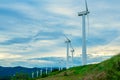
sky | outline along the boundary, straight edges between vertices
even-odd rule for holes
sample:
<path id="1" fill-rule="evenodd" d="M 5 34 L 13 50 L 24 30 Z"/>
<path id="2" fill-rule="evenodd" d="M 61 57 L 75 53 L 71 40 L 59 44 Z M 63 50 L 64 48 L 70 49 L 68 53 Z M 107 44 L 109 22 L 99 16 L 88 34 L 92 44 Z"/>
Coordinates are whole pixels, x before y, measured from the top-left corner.
<path id="1" fill-rule="evenodd" d="M 82 35 L 82 19 L 79 15 L 78 17 L 78 12 L 84 11 L 85 9 L 85 5 L 84 0 L 0 0 L 0 66 L 15 66 L 36 67 L 41 67 L 40 63 L 44 65 L 41 66 L 44 66 L 49 63 L 55 63 L 56 61 L 54 60 L 52 61 L 45 58 L 51 57 L 55 57 L 54 58 L 60 57 L 65 59 L 66 55 L 66 47 L 64 34 L 70 39 L 73 46 L 75 50 L 74 56 L 79 58 L 81 57 Z M 106 57 L 107 56 L 112 56 L 120 52 L 120 20 L 119 16 L 120 10 L 119 0 L 87 0 L 90 13 L 89 15 L 89 19 L 90 20 L 86 19 L 87 41 L 87 53 L 91 59 L 100 56 Z M 90 63 L 95 62 L 97 61 L 93 59 L 94 60 Z"/>

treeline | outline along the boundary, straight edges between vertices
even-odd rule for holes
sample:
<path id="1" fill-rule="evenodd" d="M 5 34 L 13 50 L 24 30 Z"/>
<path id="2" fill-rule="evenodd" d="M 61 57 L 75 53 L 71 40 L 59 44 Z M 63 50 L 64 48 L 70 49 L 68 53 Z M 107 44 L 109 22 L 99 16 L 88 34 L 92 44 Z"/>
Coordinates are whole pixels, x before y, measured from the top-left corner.
<path id="1" fill-rule="evenodd" d="M 9 76 L 5 76 L 7 77 L 0 77 L 0 80 L 11 80 L 11 77 Z"/>
<path id="2" fill-rule="evenodd" d="M 44 73 L 41 75 L 35 76 L 35 74 L 33 78 L 31 75 L 30 75 L 26 73 L 22 73 L 21 71 L 21 73 L 17 73 L 8 80 L 35 80 L 41 78 L 47 77 L 47 76 L 51 75 L 51 73 L 61 72 L 58 70 L 60 69 L 54 69 L 53 71 L 48 73 L 47 75 L 46 72 L 42 72 Z M 65 70 L 64 68 L 63 70 Z"/>
<path id="3" fill-rule="evenodd" d="M 15 73 L 14 75 L 8 76 L 4 76 L 6 77 L 2 76 L 1 75 L 0 80 L 35 80 L 39 78 L 43 78 L 48 76 L 51 75 L 51 71 L 52 73 L 56 72 L 59 72 L 60 71 L 59 68 L 53 68 L 52 71 L 49 69 L 47 70 L 47 74 L 45 69 L 42 70 L 42 74 L 39 72 L 37 75 L 37 70 L 29 73 L 23 71 Z M 61 69 L 63 70 L 66 68 Z M 31 74 L 34 73 L 33 75 Z"/>

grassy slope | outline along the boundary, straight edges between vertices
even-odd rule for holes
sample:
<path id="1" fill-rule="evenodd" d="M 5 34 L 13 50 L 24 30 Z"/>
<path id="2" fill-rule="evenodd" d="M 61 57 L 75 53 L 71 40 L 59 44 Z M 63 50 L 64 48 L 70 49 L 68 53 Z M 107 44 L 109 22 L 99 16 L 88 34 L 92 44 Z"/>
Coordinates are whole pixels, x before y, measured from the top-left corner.
<path id="1" fill-rule="evenodd" d="M 76 67 L 71 68 L 65 71 L 60 72 L 56 72 L 49 74 L 51 75 L 45 78 L 41 78 L 36 80 L 120 80 L 120 54 L 116 56 L 115 56 L 108 60 L 102 62 L 98 64 L 93 64 L 84 66 Z"/>

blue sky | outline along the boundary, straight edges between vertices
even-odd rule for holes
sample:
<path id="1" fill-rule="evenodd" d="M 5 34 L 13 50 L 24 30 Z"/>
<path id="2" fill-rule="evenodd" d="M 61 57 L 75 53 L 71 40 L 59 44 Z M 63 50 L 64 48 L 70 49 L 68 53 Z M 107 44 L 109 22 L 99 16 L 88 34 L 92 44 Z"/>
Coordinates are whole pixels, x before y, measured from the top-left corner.
<path id="1" fill-rule="evenodd" d="M 75 49 L 75 56 L 80 57 L 81 53 L 82 38 L 81 35 L 81 17 L 78 17 L 77 14 L 79 12 L 85 10 L 84 0 L 0 0 L 0 61 L 1 59 L 0 64 L 2 66 L 21 66 L 34 67 L 39 63 L 50 62 L 47 60 L 36 60 L 31 62 L 30 58 L 31 59 L 46 57 L 66 57 L 66 47 L 64 34 L 66 34 L 72 41 L 72 43 Z M 118 0 L 88 0 L 88 4 L 90 12 L 89 17 L 89 29 L 87 25 L 87 36 L 88 54 L 92 56 L 92 57 L 101 56 L 109 56 L 117 54 L 120 50 L 120 18 L 119 19 L 120 15 L 119 16 L 120 10 L 120 4 L 119 6 L 120 1 Z M 26 61 L 28 65 L 24 65 L 26 64 Z"/>

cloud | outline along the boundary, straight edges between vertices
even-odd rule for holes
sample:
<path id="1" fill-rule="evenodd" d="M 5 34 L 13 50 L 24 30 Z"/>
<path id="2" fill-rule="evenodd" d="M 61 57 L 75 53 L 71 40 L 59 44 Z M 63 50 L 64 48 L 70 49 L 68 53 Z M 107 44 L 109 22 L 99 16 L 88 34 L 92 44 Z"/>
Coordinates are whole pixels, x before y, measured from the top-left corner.
<path id="1" fill-rule="evenodd" d="M 9 40 L 0 44 L 5 45 L 17 44 L 20 44 L 29 42 L 30 39 L 28 38 L 16 38 Z"/>
<path id="2" fill-rule="evenodd" d="M 0 35 L 0 43 L 7 41 L 9 38 L 8 37 L 10 36 L 6 36 Z"/>
<path id="3" fill-rule="evenodd" d="M 60 7 L 55 5 L 51 5 L 53 6 L 48 6 L 48 11 L 52 13 L 54 13 L 58 15 L 62 15 L 67 17 L 67 16 L 71 17 L 69 16 L 73 16 L 73 14 L 74 10 L 73 12 L 70 8 L 66 8 L 61 6 Z"/>
<path id="4" fill-rule="evenodd" d="M 14 54 L 6 53 L 0 53 L 0 59 L 8 59 L 12 58 L 10 59 L 19 58 L 23 56 Z"/>
<path id="5" fill-rule="evenodd" d="M 4 4 L 0 6 L 0 7 L 8 9 L 7 11 L 10 10 L 10 11 L 14 11 L 21 14 L 22 15 L 22 17 L 25 17 L 25 18 L 32 18 L 32 19 L 38 18 L 39 16 L 38 13 L 36 11 L 37 11 L 36 8 L 33 7 L 32 5 L 26 4 L 27 2 L 25 2 L 23 1 L 22 3 L 19 3 L 19 2 L 14 2 L 14 4 L 11 3 L 11 4 L 8 3 L 8 4 Z M 14 17 L 17 17 L 17 16 L 14 16 Z M 19 15 L 18 15 L 19 16 Z"/>

